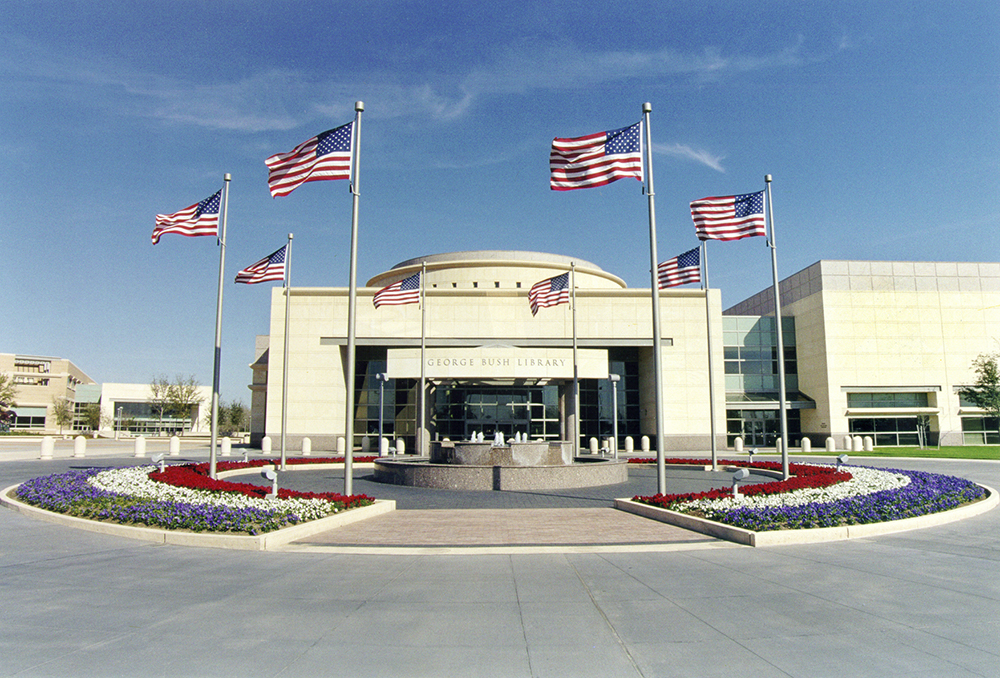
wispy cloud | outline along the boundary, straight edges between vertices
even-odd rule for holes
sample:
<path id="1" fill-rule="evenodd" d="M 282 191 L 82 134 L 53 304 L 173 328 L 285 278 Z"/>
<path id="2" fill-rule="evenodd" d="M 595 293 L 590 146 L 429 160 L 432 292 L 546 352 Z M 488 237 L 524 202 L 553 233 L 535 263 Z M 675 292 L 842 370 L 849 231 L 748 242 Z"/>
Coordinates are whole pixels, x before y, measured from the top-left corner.
<path id="1" fill-rule="evenodd" d="M 709 153 L 708 151 L 695 149 L 687 145 L 677 143 L 671 144 L 653 143 L 651 147 L 654 153 L 693 160 L 721 173 L 725 173 L 725 169 L 722 167 L 721 162 L 725 156 L 716 156 Z"/>
<path id="2" fill-rule="evenodd" d="M 422 117 L 440 121 L 462 119 L 480 101 L 506 95 L 579 88 L 642 78 L 685 77 L 704 82 L 743 72 L 793 66 L 802 62 L 800 41 L 771 55 L 725 55 L 715 48 L 687 54 L 670 48 L 651 51 L 633 50 L 587 51 L 571 43 L 523 44 L 502 49 L 496 57 L 458 77 L 427 71 L 412 76 L 412 83 L 401 83 L 399 74 L 372 72 L 345 78 L 320 76 L 299 70 L 273 69 L 228 81 L 222 76 L 211 80 L 194 82 L 137 69 L 110 56 L 62 52 L 16 37 L 0 43 L 0 73 L 6 81 L 45 82 L 45 92 L 61 93 L 126 115 L 143 116 L 173 124 L 247 132 L 293 129 L 312 119 L 351 117 L 353 100 L 359 93 L 379 103 L 379 117 Z M 663 153 L 689 157 L 721 171 L 717 158 L 680 145 L 659 149 Z"/>

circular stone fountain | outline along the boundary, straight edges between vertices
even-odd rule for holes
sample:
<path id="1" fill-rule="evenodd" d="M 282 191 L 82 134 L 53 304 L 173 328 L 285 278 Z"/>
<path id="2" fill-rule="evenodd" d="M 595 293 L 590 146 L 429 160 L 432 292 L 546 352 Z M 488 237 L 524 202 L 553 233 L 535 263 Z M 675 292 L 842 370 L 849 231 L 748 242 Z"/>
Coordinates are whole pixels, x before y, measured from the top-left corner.
<path id="1" fill-rule="evenodd" d="M 374 461 L 374 477 L 377 482 L 438 489 L 516 491 L 572 488 L 624 483 L 629 478 L 626 461 L 596 457 L 573 457 L 571 442 L 530 441 L 505 443 L 468 441 L 464 442 L 436 441 L 431 443 L 430 456 L 410 459 L 381 458 Z"/>

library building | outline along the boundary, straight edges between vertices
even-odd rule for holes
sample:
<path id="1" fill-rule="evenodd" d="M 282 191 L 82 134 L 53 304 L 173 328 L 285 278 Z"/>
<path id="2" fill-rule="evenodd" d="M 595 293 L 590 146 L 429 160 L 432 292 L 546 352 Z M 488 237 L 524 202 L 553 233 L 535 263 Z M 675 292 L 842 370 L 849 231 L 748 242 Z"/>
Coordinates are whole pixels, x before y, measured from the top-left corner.
<path id="1" fill-rule="evenodd" d="M 877 446 L 1000 444 L 997 420 L 959 397 L 959 389 L 975 382 L 974 359 L 1000 350 L 1000 263 L 848 261 L 821 260 L 778 283 L 782 317 L 776 320 L 772 288 L 723 310 L 720 290 L 678 287 L 659 291 L 664 452 L 710 450 L 714 410 L 718 449 L 731 448 L 738 437 L 749 447 L 773 447 L 780 434 L 778 362 L 784 360 L 788 445 L 798 447 L 804 437 L 820 448 L 831 436 L 840 450 L 845 436 L 870 436 Z M 467 440 L 474 434 L 570 442 L 579 428 L 580 450 L 589 450 L 593 438 L 604 448 L 617 429 L 619 450 L 629 436 L 638 451 L 643 435 L 656 442 L 655 371 L 651 289 L 628 288 L 620 277 L 586 261 L 557 254 L 490 250 L 428 255 L 399 263 L 357 288 L 352 446 L 375 448 L 379 433 L 408 452 L 427 455 L 430 440 Z M 288 449 L 298 450 L 306 437 L 316 450 L 334 450 L 346 431 L 349 288 L 290 288 L 288 315 L 288 366 L 285 370 L 285 290 L 273 288 L 269 333 L 258 337 L 252 370 L 251 441 L 281 436 L 283 396 Z M 572 270 L 572 300 L 532 311 L 527 297 L 534 284 Z M 374 305 L 376 293 L 424 271 L 423 303 Z M 784 355 L 778 356 L 777 331 L 782 331 Z M 579 415 L 573 395 L 574 377 L 579 387 Z"/>

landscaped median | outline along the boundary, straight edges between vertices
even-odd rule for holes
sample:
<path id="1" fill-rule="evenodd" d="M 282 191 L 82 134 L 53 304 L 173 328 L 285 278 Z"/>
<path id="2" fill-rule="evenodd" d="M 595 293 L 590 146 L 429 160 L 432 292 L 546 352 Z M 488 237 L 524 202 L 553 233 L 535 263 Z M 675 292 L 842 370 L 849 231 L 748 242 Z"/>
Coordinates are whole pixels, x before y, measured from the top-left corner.
<path id="1" fill-rule="evenodd" d="M 365 495 L 346 496 L 336 493 L 298 492 L 280 489 L 276 498 L 267 497 L 270 488 L 209 478 L 207 463 L 170 466 L 162 472 L 155 466 L 79 470 L 33 479 L 4 490 L 0 499 L 11 508 L 36 517 L 94 531 L 166 543 L 261 550 L 275 547 L 306 536 L 393 510 L 395 502 L 375 500 Z M 217 465 L 218 475 L 233 475 L 273 466 L 268 460 L 255 460 L 250 462 L 223 462 Z M 314 464 L 342 464 L 343 458 L 317 459 L 304 462 Z M 302 468 L 303 460 L 298 461 L 292 468 Z"/>
<path id="2" fill-rule="evenodd" d="M 790 464 L 790 479 L 743 486 L 738 497 L 728 488 L 699 493 L 643 496 L 616 500 L 616 508 L 738 543 L 754 546 L 815 542 L 891 533 L 946 523 L 980 513 L 995 507 L 998 502 L 997 491 L 960 478 L 924 472 L 854 466 L 837 467 L 813 464 Z M 781 465 L 773 462 L 724 461 L 721 466 L 730 470 L 743 467 L 767 474 L 781 473 Z M 671 464 L 710 466 L 706 460 L 674 459 Z M 652 460 L 632 460 L 647 464 Z"/>

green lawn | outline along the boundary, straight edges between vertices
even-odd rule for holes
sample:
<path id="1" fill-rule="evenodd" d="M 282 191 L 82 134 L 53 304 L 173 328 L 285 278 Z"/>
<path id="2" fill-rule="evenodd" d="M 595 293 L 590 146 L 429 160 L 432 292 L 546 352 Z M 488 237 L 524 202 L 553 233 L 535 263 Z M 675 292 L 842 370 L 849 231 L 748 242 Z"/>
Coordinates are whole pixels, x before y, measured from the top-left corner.
<path id="1" fill-rule="evenodd" d="M 876 447 L 873 452 L 847 453 L 850 457 L 900 457 L 973 459 L 1000 460 L 1000 446 L 946 446 L 944 447 L 928 447 L 922 449 L 918 447 Z M 810 456 L 830 456 L 830 453 L 822 449 L 813 448 Z M 789 450 L 790 455 L 802 454 L 793 448 Z M 836 455 L 846 453 L 842 450 L 837 450 Z"/>

